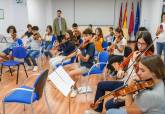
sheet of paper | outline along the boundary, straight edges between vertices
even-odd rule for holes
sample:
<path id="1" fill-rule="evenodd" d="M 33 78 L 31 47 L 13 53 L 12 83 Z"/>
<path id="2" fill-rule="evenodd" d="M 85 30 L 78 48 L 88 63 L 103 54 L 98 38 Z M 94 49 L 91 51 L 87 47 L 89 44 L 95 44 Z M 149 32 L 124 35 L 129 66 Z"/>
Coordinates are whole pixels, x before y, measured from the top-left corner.
<path id="1" fill-rule="evenodd" d="M 65 82 L 66 83 L 67 83 L 69 87 L 73 86 L 75 82 L 72 80 L 68 73 L 64 70 L 62 66 L 59 66 L 56 70 L 56 71 L 59 75 Z"/>
<path id="2" fill-rule="evenodd" d="M 71 91 L 71 87 L 73 86 L 75 82 L 74 82 L 63 68 L 64 67 L 58 67 L 55 71 L 51 73 L 48 77 L 53 83 L 57 88 L 64 96 L 68 96 L 69 92 Z"/>

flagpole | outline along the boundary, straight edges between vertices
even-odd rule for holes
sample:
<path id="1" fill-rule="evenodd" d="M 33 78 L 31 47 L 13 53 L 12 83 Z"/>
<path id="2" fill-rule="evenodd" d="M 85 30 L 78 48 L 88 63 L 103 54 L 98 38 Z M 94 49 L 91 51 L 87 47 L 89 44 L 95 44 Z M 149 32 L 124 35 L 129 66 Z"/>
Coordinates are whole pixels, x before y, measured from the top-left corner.
<path id="1" fill-rule="evenodd" d="M 115 22 L 116 14 L 116 0 L 114 0 L 114 16 L 113 27 L 115 26 Z"/>

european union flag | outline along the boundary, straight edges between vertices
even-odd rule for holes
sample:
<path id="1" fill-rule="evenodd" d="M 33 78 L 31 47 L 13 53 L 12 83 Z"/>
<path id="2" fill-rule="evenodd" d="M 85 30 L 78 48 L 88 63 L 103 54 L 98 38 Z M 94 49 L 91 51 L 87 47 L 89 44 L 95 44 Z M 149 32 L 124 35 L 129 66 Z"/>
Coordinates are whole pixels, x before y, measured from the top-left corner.
<path id="1" fill-rule="evenodd" d="M 135 37 L 136 35 L 136 34 L 139 28 L 140 22 L 140 10 L 139 1 L 137 5 L 136 16 L 135 22 L 134 33 Z"/>

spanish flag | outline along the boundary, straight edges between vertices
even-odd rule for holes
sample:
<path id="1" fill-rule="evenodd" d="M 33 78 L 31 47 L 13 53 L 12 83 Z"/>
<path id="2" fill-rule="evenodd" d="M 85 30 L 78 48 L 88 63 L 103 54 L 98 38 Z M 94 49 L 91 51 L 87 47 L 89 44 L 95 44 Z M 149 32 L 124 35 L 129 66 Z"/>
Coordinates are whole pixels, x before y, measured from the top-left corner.
<path id="1" fill-rule="evenodd" d="M 124 14 L 123 21 L 123 32 L 124 36 L 128 41 L 129 38 L 127 24 L 127 17 L 128 13 L 127 10 L 127 6 L 128 0 L 126 2 Z"/>
<path id="2" fill-rule="evenodd" d="M 126 1 L 125 11 L 124 11 L 123 24 L 123 28 L 127 28 L 127 14 L 128 16 L 127 9 L 127 3 Z"/>

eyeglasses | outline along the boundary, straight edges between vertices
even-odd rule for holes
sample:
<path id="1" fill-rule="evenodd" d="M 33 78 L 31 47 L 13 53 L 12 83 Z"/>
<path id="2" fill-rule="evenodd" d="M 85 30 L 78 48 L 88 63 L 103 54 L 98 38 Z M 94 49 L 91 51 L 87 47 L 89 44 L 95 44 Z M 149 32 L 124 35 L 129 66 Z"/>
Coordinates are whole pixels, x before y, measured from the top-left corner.
<path id="1" fill-rule="evenodd" d="M 142 45 L 143 46 L 147 44 L 145 43 L 137 42 L 137 45 Z"/>

